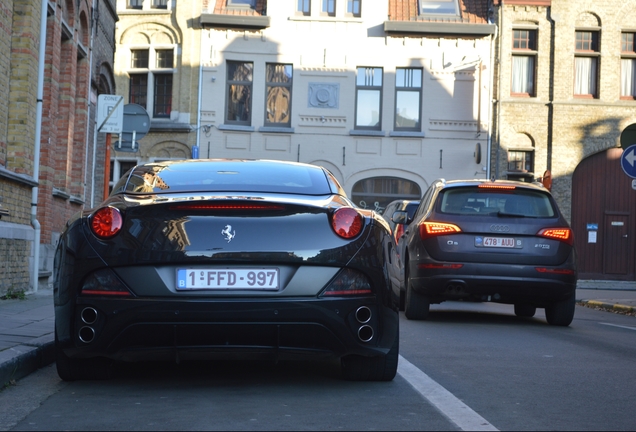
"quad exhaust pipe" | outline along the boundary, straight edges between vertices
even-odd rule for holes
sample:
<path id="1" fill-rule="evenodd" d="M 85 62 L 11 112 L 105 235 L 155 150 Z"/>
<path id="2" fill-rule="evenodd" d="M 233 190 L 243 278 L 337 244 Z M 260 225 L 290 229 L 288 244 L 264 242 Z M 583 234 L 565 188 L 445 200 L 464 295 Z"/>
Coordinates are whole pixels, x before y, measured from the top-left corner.
<path id="1" fill-rule="evenodd" d="M 372 312 L 370 308 L 366 306 L 362 306 L 357 309 L 355 313 L 355 317 L 358 322 L 363 325 L 358 328 L 357 334 L 359 339 L 363 342 L 368 342 L 372 340 L 374 335 L 374 331 L 372 326 L 368 324 L 371 320 L 372 316 Z"/>
<path id="2" fill-rule="evenodd" d="M 81 321 L 87 325 L 80 327 L 78 334 L 80 341 L 86 344 L 90 343 L 94 340 L 95 336 L 95 331 L 91 326 L 97 321 L 98 315 L 97 310 L 91 307 L 86 307 L 81 311 L 80 315 Z"/>

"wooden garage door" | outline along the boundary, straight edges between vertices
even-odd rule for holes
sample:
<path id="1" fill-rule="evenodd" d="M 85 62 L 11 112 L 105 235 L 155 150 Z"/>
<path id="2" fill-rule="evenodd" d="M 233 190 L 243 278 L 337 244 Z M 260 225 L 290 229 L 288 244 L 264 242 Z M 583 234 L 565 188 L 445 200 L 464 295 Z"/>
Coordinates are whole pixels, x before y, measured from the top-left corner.
<path id="1" fill-rule="evenodd" d="M 613 148 L 589 157 L 582 161 L 574 172 L 572 182 L 572 227 L 574 232 L 578 266 L 580 279 L 598 279 L 635 280 L 636 260 L 634 256 L 634 222 L 633 217 L 636 213 L 636 191 L 632 187 L 632 179 L 623 172 L 620 163 L 622 148 Z"/>

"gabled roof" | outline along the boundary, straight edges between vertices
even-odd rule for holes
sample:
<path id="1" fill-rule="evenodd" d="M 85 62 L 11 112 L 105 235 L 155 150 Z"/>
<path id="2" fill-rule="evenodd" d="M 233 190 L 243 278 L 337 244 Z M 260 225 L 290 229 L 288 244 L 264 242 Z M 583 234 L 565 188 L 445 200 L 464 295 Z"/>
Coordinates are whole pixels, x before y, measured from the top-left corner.
<path id="1" fill-rule="evenodd" d="M 399 33 L 473 35 L 477 36 L 482 35 L 495 34 L 496 26 L 489 23 L 489 0 L 458 0 L 459 16 L 447 15 L 432 15 L 420 14 L 418 0 L 389 0 L 389 20 L 385 21 L 384 30 L 389 33 Z"/>

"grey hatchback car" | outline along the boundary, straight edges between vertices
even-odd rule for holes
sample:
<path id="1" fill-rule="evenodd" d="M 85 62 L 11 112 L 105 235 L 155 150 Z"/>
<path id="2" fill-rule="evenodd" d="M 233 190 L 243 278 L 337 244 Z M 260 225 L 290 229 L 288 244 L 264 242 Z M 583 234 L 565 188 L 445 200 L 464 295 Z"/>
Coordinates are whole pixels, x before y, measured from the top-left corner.
<path id="1" fill-rule="evenodd" d="M 405 231 L 406 248 L 402 286 L 406 292 L 394 292 L 395 299 L 405 295 L 405 314 L 408 319 L 422 320 L 428 318 L 430 304 L 450 300 L 489 301 L 514 305 L 515 315 L 522 317 L 534 317 L 537 308 L 544 308 L 547 321 L 550 325 L 567 326 L 572 322 L 575 309 L 575 294 L 577 275 L 572 231 L 549 191 L 542 184 L 511 181 L 464 180 L 446 181 L 442 179 L 434 182 L 425 193 L 412 222 Z M 405 211 L 393 214 L 393 221 L 405 223 L 409 218 Z"/>

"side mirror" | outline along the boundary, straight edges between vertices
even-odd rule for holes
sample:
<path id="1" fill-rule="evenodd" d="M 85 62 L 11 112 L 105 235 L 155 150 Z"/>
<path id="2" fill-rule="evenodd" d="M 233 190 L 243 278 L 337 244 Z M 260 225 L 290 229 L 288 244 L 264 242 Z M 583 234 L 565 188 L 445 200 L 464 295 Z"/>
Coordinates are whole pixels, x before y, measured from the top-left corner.
<path id="1" fill-rule="evenodd" d="M 406 224 L 410 223 L 408 216 L 408 213 L 405 211 L 395 211 L 391 217 L 392 222 L 396 223 L 397 224 L 402 224 L 406 225 Z"/>

